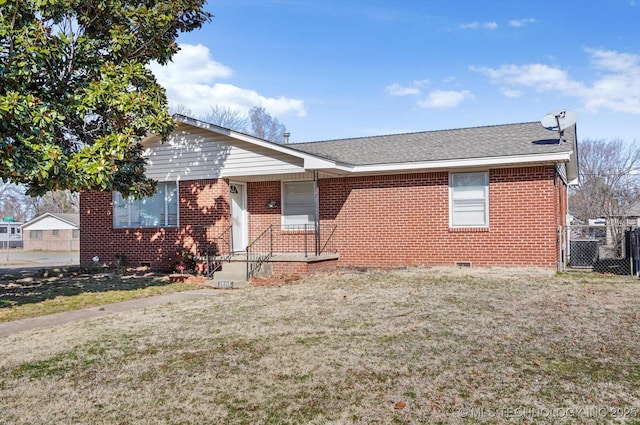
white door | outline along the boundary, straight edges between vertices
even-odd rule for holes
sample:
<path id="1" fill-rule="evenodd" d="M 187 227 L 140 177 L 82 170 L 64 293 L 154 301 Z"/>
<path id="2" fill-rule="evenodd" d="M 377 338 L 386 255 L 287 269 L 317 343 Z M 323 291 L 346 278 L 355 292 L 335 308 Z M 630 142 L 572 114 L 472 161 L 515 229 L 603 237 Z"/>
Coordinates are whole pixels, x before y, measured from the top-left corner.
<path id="1" fill-rule="evenodd" d="M 245 251 L 247 244 L 247 223 L 246 200 L 246 188 L 245 184 L 239 183 L 231 183 L 230 186 L 231 210 L 232 226 L 232 237 L 233 251 L 238 252 Z"/>

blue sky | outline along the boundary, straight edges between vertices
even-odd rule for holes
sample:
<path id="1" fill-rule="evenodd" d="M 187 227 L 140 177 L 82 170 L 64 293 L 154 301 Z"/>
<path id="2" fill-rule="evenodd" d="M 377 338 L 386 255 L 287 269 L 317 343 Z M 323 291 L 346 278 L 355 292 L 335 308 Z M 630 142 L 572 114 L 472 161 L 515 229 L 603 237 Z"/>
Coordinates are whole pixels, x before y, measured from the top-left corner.
<path id="1" fill-rule="evenodd" d="M 604 0 L 406 1 L 218 0 L 205 6 L 216 17 L 201 29 L 180 37 L 181 50 L 168 67 L 151 67 L 166 88 L 171 105 L 184 104 L 196 113 L 206 112 L 213 105 L 227 106 L 245 112 L 252 106 L 262 106 L 286 125 L 294 142 L 535 121 L 552 111 L 566 109 L 578 112 L 578 138 L 621 138 L 628 142 L 640 142 L 640 0 Z"/>

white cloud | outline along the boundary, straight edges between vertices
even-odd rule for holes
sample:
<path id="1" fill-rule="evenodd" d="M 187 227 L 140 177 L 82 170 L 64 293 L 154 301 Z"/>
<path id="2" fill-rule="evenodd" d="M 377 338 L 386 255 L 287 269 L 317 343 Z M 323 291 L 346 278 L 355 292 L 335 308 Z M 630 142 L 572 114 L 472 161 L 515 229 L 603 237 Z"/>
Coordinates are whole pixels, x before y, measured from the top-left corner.
<path id="1" fill-rule="evenodd" d="M 610 51 L 588 49 L 587 52 L 592 55 L 592 63 L 600 72 L 600 78 L 593 83 L 588 89 L 585 98 L 586 107 L 590 110 L 597 110 L 601 108 L 622 112 L 640 114 L 640 55 L 629 54 Z"/>
<path id="2" fill-rule="evenodd" d="M 616 51 L 607 51 L 596 49 L 586 49 L 587 53 L 590 53 L 592 57 L 592 62 L 598 69 L 608 71 L 623 72 L 623 73 L 636 68 L 640 65 L 640 55 L 629 54 L 625 53 L 619 53 Z"/>
<path id="3" fill-rule="evenodd" d="M 533 18 L 527 18 L 525 19 L 510 20 L 509 22 L 509 26 L 516 27 L 522 27 L 526 26 L 531 23 L 535 23 L 537 19 Z"/>
<path id="4" fill-rule="evenodd" d="M 408 86 L 402 86 L 398 83 L 394 83 L 386 87 L 387 94 L 394 96 L 417 95 L 421 94 L 422 88 L 430 84 L 429 80 L 415 80 Z"/>
<path id="5" fill-rule="evenodd" d="M 482 23 L 475 21 L 474 22 L 464 23 L 458 26 L 462 29 L 477 29 L 481 28 L 481 27 L 486 29 L 493 30 L 498 28 L 498 24 L 495 22 L 486 22 Z"/>
<path id="6" fill-rule="evenodd" d="M 552 91 L 568 97 L 574 97 L 582 100 L 585 109 L 594 112 L 600 109 L 605 109 L 613 111 L 640 114 L 640 55 L 593 49 L 587 49 L 586 52 L 591 55 L 592 66 L 599 72 L 592 81 L 579 81 L 572 78 L 567 71 L 560 68 L 542 64 L 514 65 L 504 65 L 498 68 L 476 67 L 471 67 L 472 70 L 486 75 L 495 83 L 503 86 L 502 93 L 508 96 L 517 87 L 528 87 L 540 92 L 547 92 Z"/>
<path id="7" fill-rule="evenodd" d="M 515 65 L 504 65 L 499 68 L 495 69 L 483 67 L 471 67 L 471 70 L 479 72 L 488 76 L 495 82 L 512 85 L 522 85 L 534 88 L 539 91 L 554 90 L 558 90 L 567 91 L 580 89 L 580 84 L 570 79 L 566 71 L 561 69 L 542 64 L 530 64 L 521 66 Z"/>
<path id="8" fill-rule="evenodd" d="M 166 86 L 180 85 L 188 75 L 189 81 L 200 83 L 208 83 L 223 78 L 227 78 L 232 76 L 232 70 L 224 65 L 211 59 L 209 53 L 209 49 L 205 46 L 200 44 L 196 45 L 190 45 L 181 45 L 181 50 L 173 57 L 173 61 L 166 66 L 161 66 L 156 63 L 151 64 L 151 69 L 159 81 Z"/>
<path id="9" fill-rule="evenodd" d="M 480 23 L 478 22 L 472 22 L 468 23 L 460 24 L 459 28 L 460 27 L 462 29 L 476 29 L 480 27 Z"/>
<path id="10" fill-rule="evenodd" d="M 469 91 L 465 90 L 459 91 L 455 91 L 433 90 L 428 94 L 427 98 L 418 102 L 418 106 L 423 108 L 438 109 L 445 109 L 455 107 L 465 100 L 474 98 L 473 94 Z"/>
<path id="11" fill-rule="evenodd" d="M 516 98 L 517 98 L 523 95 L 521 91 L 508 88 L 501 88 L 501 92 L 505 97 Z"/>
<path id="12" fill-rule="evenodd" d="M 420 94 L 420 89 L 415 87 L 401 87 L 397 82 L 393 84 L 386 87 L 386 91 L 389 95 L 396 96 L 415 95 Z"/>
<path id="13" fill-rule="evenodd" d="M 304 101 L 282 96 L 277 98 L 267 97 L 254 90 L 241 88 L 231 84 L 219 81 L 232 77 L 233 73 L 230 68 L 212 59 L 208 48 L 202 44 L 195 45 L 183 44 L 180 51 L 173 57 L 173 61 L 165 66 L 161 66 L 153 62 L 150 67 L 159 82 L 165 87 L 170 104 L 175 105 L 183 104 L 197 114 L 207 113 L 213 105 L 225 106 L 244 113 L 254 106 L 264 107 L 269 113 L 279 116 L 289 113 L 293 113 L 299 116 L 306 116 Z"/>

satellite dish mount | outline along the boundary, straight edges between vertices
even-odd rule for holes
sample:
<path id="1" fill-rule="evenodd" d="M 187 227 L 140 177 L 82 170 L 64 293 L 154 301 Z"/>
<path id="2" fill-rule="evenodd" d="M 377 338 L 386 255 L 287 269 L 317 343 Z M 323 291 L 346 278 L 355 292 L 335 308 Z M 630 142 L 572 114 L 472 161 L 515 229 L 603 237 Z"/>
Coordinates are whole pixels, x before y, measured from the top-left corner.
<path id="1" fill-rule="evenodd" d="M 559 137 L 559 143 L 562 144 L 564 143 L 563 134 L 565 129 L 570 127 L 576 124 L 578 116 L 576 112 L 565 110 L 558 110 L 560 111 L 551 112 L 544 116 L 542 120 L 541 119 L 541 124 L 545 129 L 553 131 L 558 131 Z"/>

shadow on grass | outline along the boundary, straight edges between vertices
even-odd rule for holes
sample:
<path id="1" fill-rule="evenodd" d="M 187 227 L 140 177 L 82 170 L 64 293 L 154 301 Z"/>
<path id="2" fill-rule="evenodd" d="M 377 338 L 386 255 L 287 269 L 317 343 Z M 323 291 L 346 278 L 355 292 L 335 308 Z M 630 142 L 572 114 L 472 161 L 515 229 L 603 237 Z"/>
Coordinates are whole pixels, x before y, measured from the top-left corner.
<path id="1" fill-rule="evenodd" d="M 115 291 L 132 291 L 152 287 L 165 286 L 172 283 L 167 279 L 162 279 L 162 276 L 149 273 L 131 273 L 119 274 L 117 270 L 112 270 L 96 272 L 91 272 L 75 267 L 73 268 L 59 268 L 17 272 L 6 274 L 0 276 L 0 309 L 15 306 L 38 303 L 61 296 L 72 296 L 84 293 L 93 293 Z"/>

